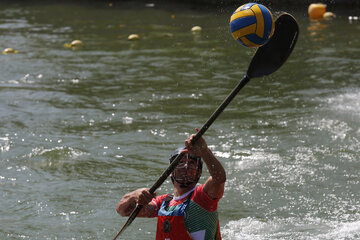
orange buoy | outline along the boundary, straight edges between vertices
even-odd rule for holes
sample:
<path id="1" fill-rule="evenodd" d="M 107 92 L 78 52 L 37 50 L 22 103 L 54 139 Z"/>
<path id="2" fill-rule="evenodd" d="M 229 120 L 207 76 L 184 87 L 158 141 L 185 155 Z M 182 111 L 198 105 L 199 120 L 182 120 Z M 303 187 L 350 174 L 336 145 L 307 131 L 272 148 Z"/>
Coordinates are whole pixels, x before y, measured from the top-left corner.
<path id="1" fill-rule="evenodd" d="M 324 14 L 326 11 L 326 4 L 320 3 L 314 3 L 309 5 L 308 12 L 310 19 L 322 19 Z"/>

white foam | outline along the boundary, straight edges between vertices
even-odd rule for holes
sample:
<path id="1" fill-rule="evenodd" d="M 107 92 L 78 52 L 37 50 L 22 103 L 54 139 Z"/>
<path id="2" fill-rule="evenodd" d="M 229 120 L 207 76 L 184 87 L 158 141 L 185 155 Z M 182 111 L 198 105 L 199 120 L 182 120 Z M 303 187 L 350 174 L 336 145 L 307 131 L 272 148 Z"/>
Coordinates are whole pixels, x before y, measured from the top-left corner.
<path id="1" fill-rule="evenodd" d="M 128 116 L 122 118 L 124 124 L 132 124 L 133 122 L 133 118 Z"/>
<path id="2" fill-rule="evenodd" d="M 319 239 L 332 240 L 334 239 L 339 240 L 343 239 L 350 240 L 360 239 L 360 221 L 341 223 L 316 219 L 298 219 L 294 218 L 282 219 L 276 219 L 264 221 L 251 217 L 229 222 L 221 229 L 223 240 L 265 240 L 277 239 L 288 240 L 292 239 L 307 240 L 321 240 Z"/>
<path id="3" fill-rule="evenodd" d="M 348 92 L 341 94 L 335 96 L 327 99 L 326 100 L 333 110 L 342 113 L 348 113 L 353 115 L 360 116 L 360 110 L 359 112 L 360 106 L 360 89 L 355 89 L 357 90 L 351 90 Z"/>
<path id="4" fill-rule="evenodd" d="M 10 147 L 10 142 L 8 137 L 0 137 L 0 152 L 5 152 L 9 151 Z"/>
<path id="5" fill-rule="evenodd" d="M 345 223 L 341 223 L 336 226 L 333 230 L 326 234 L 320 237 L 324 237 L 326 239 L 360 239 L 360 220 L 358 221 Z"/>

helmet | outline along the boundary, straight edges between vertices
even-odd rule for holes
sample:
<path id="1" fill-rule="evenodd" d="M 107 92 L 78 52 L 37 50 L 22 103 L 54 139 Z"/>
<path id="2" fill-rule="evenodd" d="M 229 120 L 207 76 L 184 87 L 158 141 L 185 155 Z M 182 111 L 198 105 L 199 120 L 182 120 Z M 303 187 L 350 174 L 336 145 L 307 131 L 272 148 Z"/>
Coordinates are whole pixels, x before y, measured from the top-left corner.
<path id="1" fill-rule="evenodd" d="M 174 184 L 174 180 L 180 184 L 180 187 L 185 188 L 193 184 L 193 183 L 197 183 L 200 178 L 201 173 L 202 169 L 202 160 L 200 156 L 193 156 L 189 154 L 186 154 L 182 157 L 185 157 L 189 159 L 196 160 L 196 165 L 190 166 L 188 165 L 190 164 L 184 164 L 183 166 L 179 166 L 182 164 L 178 164 L 178 165 L 172 173 L 171 179 Z M 183 147 L 179 147 L 171 154 L 170 159 L 169 159 L 171 164 L 173 161 L 184 149 Z M 196 175 L 193 177 L 188 177 L 186 173 L 190 170 L 189 169 L 195 170 L 196 168 Z"/>

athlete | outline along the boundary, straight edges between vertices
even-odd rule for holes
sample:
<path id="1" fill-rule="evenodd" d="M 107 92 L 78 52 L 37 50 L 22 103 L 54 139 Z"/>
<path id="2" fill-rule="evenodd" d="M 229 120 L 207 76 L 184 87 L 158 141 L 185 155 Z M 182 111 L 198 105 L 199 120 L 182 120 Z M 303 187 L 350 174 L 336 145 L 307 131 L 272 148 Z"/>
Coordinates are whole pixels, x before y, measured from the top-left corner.
<path id="1" fill-rule="evenodd" d="M 174 171 L 170 175 L 174 188 L 174 195 L 169 194 L 158 196 L 150 193 L 148 188 L 141 188 L 129 193 L 125 194 L 118 204 L 117 211 L 121 216 L 129 216 L 137 204 L 144 205 L 138 215 L 140 217 L 158 217 L 156 240 L 214 240 L 221 239 L 217 209 L 218 203 L 224 192 L 224 186 L 226 179 L 226 174 L 224 169 L 221 164 L 208 147 L 206 142 L 201 136 L 194 145 L 190 142 L 195 135 L 194 134 L 185 139 L 185 148 L 179 148 L 171 155 L 170 162 L 172 162 L 180 152 L 185 153 Z M 203 160 L 204 161 L 210 174 L 210 176 L 203 185 L 196 185 L 201 176 Z"/>

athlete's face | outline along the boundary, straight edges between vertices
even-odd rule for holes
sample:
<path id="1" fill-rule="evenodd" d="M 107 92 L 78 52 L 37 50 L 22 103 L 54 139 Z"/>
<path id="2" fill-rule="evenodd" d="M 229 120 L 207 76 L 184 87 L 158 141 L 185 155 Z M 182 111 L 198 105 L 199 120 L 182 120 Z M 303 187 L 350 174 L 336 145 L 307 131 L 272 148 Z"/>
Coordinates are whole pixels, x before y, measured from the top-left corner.
<path id="1" fill-rule="evenodd" d="M 198 177 L 198 161 L 200 161 L 198 158 L 185 154 L 179 162 L 173 173 L 175 179 L 180 183 L 184 183 L 193 182 L 197 181 Z"/>

